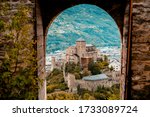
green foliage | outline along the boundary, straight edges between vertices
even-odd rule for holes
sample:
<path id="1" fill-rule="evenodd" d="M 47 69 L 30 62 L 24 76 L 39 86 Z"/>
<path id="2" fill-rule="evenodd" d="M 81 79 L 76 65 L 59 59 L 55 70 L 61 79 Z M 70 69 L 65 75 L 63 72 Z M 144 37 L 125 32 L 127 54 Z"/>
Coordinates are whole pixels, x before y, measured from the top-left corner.
<path id="1" fill-rule="evenodd" d="M 97 62 L 93 63 L 95 62 L 90 62 L 88 66 L 88 69 L 91 71 L 92 75 L 96 75 L 101 73 L 101 68 L 100 68 L 98 63 Z"/>
<path id="2" fill-rule="evenodd" d="M 64 79 L 62 71 L 58 69 L 54 69 L 51 73 L 47 78 L 47 82 L 49 86 L 49 84 L 54 84 L 63 83 L 64 81 Z"/>
<path id="3" fill-rule="evenodd" d="M 91 71 L 90 71 L 87 69 L 83 69 L 82 76 L 82 77 L 91 75 Z"/>
<path id="4" fill-rule="evenodd" d="M 5 25 L 3 20 L 0 19 L 0 31 L 4 31 L 4 25 Z"/>
<path id="5" fill-rule="evenodd" d="M 73 63 L 68 63 L 66 64 L 66 68 L 65 68 L 67 73 L 71 73 L 74 74 L 76 79 L 81 79 L 82 77 L 80 71 L 81 73 L 80 65 L 78 64 L 76 64 L 72 62 Z"/>
<path id="6" fill-rule="evenodd" d="M 94 92 L 94 97 L 98 100 L 107 100 L 107 96 L 105 94 L 96 92 L 95 94 Z"/>
<path id="7" fill-rule="evenodd" d="M 79 64 L 75 64 L 74 62 L 69 62 L 71 63 L 67 63 L 66 66 L 66 72 L 71 73 L 76 73 L 74 72 L 79 73 L 80 73 L 80 69 L 81 71 Z"/>
<path id="8" fill-rule="evenodd" d="M 0 16 L 5 16 L 10 15 L 10 10 L 9 12 L 10 6 L 10 4 L 9 3 L 3 3 L 6 2 L 7 1 L 8 2 L 8 0 L 4 0 L 1 2 L 3 2 L 1 5 L 0 12 Z"/>
<path id="9" fill-rule="evenodd" d="M 107 61 L 103 61 L 101 62 L 97 62 L 101 70 L 103 70 L 106 69 L 104 70 L 108 69 L 108 67 L 109 63 Z"/>
<path id="10" fill-rule="evenodd" d="M 113 92 L 109 98 L 107 99 L 110 100 L 119 100 L 120 98 L 120 85 L 118 84 L 116 84 L 111 87 Z"/>
<path id="11" fill-rule="evenodd" d="M 62 83 L 58 85 L 58 89 L 62 90 L 63 91 L 67 90 L 68 88 L 66 83 Z"/>
<path id="12" fill-rule="evenodd" d="M 0 36 L 0 44 L 4 46 L 3 47 L 5 51 L 4 59 L 1 61 L 0 68 L 0 99 L 37 99 L 38 87 L 39 89 L 38 84 L 39 80 L 36 76 L 37 64 L 36 57 L 35 59 L 36 53 L 34 47 L 35 43 L 31 34 L 32 28 L 31 22 L 32 22 L 31 18 L 29 16 L 30 10 L 31 9 L 21 4 L 17 7 L 17 10 L 13 15 L 9 14 L 11 9 L 10 9 L 8 4 L 4 5 L 3 5 L 3 11 L 0 12 L 2 16 L 8 14 L 6 15 L 10 15 L 10 19 L 8 21 L 4 20 L 0 20 L 0 30 L 4 30 L 3 31 Z"/>
<path id="13" fill-rule="evenodd" d="M 104 56 L 104 60 L 100 59 L 99 61 L 95 62 L 90 62 L 88 66 L 89 71 L 91 71 L 92 75 L 96 75 L 101 73 L 102 70 L 108 70 L 108 65 L 109 65 L 108 61 L 108 57 L 106 56 Z"/>
<path id="14" fill-rule="evenodd" d="M 62 73 L 61 70 L 55 68 L 52 72 L 51 75 L 52 76 L 58 75 Z"/>
<path id="15" fill-rule="evenodd" d="M 61 91 L 60 92 L 56 92 L 48 95 L 47 99 L 50 100 L 75 100 L 79 99 L 79 96 L 76 94 L 68 93 Z"/>
<path id="16" fill-rule="evenodd" d="M 94 93 L 94 97 L 99 100 L 119 100 L 120 98 L 120 88 L 119 84 L 115 84 L 117 85 L 113 85 L 113 86 L 109 88 L 107 87 L 108 88 L 104 87 L 98 87 L 97 89 Z"/>
<path id="17" fill-rule="evenodd" d="M 65 82 L 64 83 L 64 79 L 62 71 L 58 69 L 54 69 L 51 73 L 47 78 L 47 92 L 48 94 L 51 93 L 55 92 L 55 90 L 59 90 L 64 91 L 68 89 L 68 88 Z"/>
<path id="18" fill-rule="evenodd" d="M 67 85 L 64 83 L 60 83 L 62 84 L 49 84 L 47 87 L 47 92 L 48 94 L 54 92 L 55 90 L 59 90 L 64 91 L 68 89 Z"/>
<path id="19" fill-rule="evenodd" d="M 115 70 L 114 69 L 111 65 L 110 70 L 111 71 Z"/>
<path id="20" fill-rule="evenodd" d="M 59 86 L 56 84 L 50 84 L 52 85 L 48 85 L 47 88 L 47 93 L 51 93 L 55 91 L 54 90 Z"/>
<path id="21" fill-rule="evenodd" d="M 108 58 L 105 54 L 104 57 L 104 61 L 108 62 Z"/>
<path id="22" fill-rule="evenodd" d="M 77 80 L 82 78 L 80 74 L 81 73 L 76 73 L 75 71 L 74 76 L 75 74 L 75 79 L 77 79 Z"/>
<path id="23" fill-rule="evenodd" d="M 79 65 L 77 65 L 79 64 L 75 65 L 74 72 L 79 73 L 80 73 L 81 70 Z"/>
<path id="24" fill-rule="evenodd" d="M 71 73 L 73 73 L 75 68 L 75 63 L 66 63 L 66 66 L 65 71 Z"/>
<path id="25" fill-rule="evenodd" d="M 94 97 L 88 93 L 84 93 L 82 97 L 84 97 L 81 99 L 86 100 L 94 100 L 96 98 Z"/>

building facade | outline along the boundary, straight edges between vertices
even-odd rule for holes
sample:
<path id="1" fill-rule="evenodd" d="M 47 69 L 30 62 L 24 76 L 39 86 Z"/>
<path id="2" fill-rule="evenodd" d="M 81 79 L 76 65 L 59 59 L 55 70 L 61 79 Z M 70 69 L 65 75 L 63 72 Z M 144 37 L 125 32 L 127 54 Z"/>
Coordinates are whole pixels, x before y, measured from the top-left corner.
<path id="1" fill-rule="evenodd" d="M 113 67 L 113 70 L 117 72 L 117 71 L 121 71 L 121 63 L 118 61 L 120 60 L 114 59 L 110 61 L 109 68 Z"/>

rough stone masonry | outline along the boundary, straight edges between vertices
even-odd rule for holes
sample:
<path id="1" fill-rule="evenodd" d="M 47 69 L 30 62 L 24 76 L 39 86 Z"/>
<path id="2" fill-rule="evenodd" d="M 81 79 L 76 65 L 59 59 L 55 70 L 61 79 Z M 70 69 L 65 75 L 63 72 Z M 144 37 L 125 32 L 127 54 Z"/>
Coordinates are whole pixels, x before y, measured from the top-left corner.
<path id="1" fill-rule="evenodd" d="M 131 63 L 132 77 L 132 86 L 131 95 L 132 99 L 150 99 L 150 0 L 134 0 L 133 3 L 133 17 L 132 40 L 132 59 Z"/>

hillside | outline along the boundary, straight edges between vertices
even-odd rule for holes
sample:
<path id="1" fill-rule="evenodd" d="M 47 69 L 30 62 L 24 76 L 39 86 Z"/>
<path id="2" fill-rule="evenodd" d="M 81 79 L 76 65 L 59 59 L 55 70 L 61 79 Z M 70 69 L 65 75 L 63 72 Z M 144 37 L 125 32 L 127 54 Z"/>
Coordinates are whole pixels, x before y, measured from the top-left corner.
<path id="1" fill-rule="evenodd" d="M 98 47 L 109 46 L 119 46 L 120 48 L 120 33 L 116 24 L 109 14 L 100 8 L 96 6 L 92 5 L 88 5 L 82 4 L 84 5 L 78 5 L 74 7 L 68 9 L 63 12 L 59 15 L 58 16 L 51 25 L 48 32 L 47 39 L 47 45 L 46 49 L 47 53 L 53 52 L 57 50 L 63 50 L 67 48 L 68 46 L 76 44 L 75 43 L 75 42 L 78 38 L 82 38 L 86 40 L 87 43 L 89 43 L 93 44 Z"/>

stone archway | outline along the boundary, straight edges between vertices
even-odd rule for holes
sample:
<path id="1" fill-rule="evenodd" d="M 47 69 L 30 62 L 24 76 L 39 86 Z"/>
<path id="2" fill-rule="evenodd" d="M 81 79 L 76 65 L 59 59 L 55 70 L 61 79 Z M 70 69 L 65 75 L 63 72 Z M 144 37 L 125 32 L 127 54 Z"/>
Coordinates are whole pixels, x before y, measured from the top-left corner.
<path id="1" fill-rule="evenodd" d="M 117 0 L 79 0 L 81 1 L 73 0 L 58 0 L 60 1 L 54 0 L 48 1 L 36 0 L 36 18 L 37 18 L 36 22 L 37 48 L 38 68 L 38 76 L 44 81 L 42 86 L 39 91 L 39 99 L 46 99 L 46 88 L 45 71 L 44 66 L 45 68 L 45 47 L 47 31 L 49 26 L 55 17 L 64 10 L 73 6 L 80 4 L 93 4 L 103 9 L 109 13 L 113 18 L 116 22 L 120 30 L 122 38 L 122 65 L 121 76 L 122 74 L 121 80 L 122 78 L 121 83 L 122 86 L 121 91 L 121 96 L 123 100 L 124 98 L 125 90 L 124 85 L 125 87 L 125 79 L 127 75 L 126 73 L 127 69 L 126 70 L 127 60 L 127 43 L 129 31 L 128 32 L 129 17 L 128 19 L 129 13 L 129 8 L 127 4 L 129 4 L 128 0 L 121 0 L 123 1 Z"/>
<path id="2" fill-rule="evenodd" d="M 51 21 L 62 11 L 72 6 L 83 3 L 88 4 L 93 4 L 98 6 L 105 10 L 114 18 L 117 23 L 122 35 L 122 72 L 122 84 L 123 82 L 122 89 L 122 99 L 132 99 L 149 99 L 150 95 L 149 91 L 150 83 L 150 41 L 149 37 L 150 37 L 149 33 L 150 29 L 149 24 L 150 26 L 150 19 L 149 15 L 150 9 L 150 0 L 1 0 L 1 4 L 6 3 L 10 4 L 12 14 L 16 9 L 20 2 L 32 8 L 31 16 L 36 19 L 35 24 L 33 24 L 33 31 L 31 34 L 32 37 L 36 37 L 33 39 L 37 40 L 37 50 L 36 48 L 37 53 L 38 67 L 37 75 L 46 82 L 45 79 L 45 72 L 44 68 L 45 64 L 45 40 L 46 30 Z M 46 88 L 46 84 L 43 84 L 39 91 L 39 99 L 46 99 Z M 0 59 L 3 59 L 3 54 L 4 50 L 0 46 Z M 128 12 L 132 5 L 133 11 Z M 130 7 L 126 5 L 130 3 Z M 131 83 L 132 80 L 132 85 Z"/>

